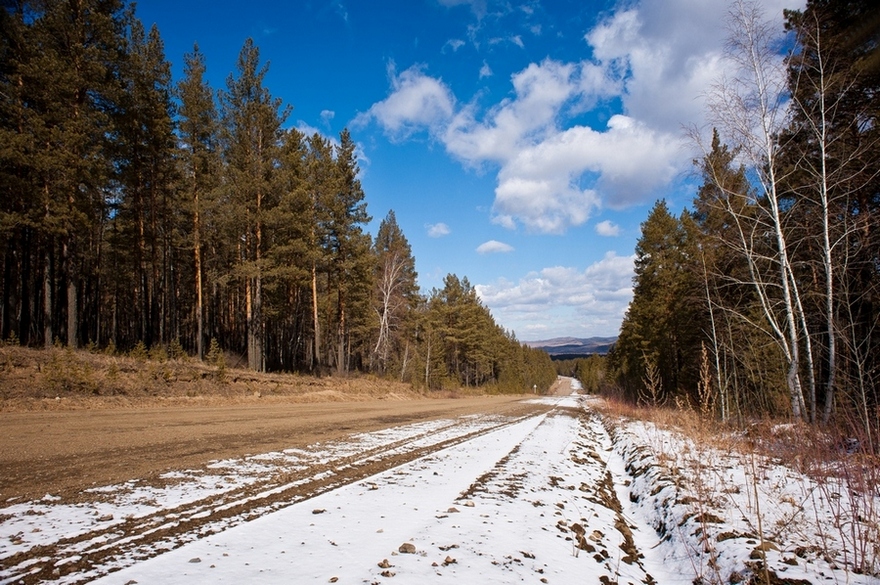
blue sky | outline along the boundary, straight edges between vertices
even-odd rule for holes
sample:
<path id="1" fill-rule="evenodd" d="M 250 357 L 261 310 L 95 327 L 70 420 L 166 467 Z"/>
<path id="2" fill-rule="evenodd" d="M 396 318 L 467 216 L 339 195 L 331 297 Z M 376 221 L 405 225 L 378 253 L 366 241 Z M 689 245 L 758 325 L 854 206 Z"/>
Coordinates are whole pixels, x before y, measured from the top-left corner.
<path id="1" fill-rule="evenodd" d="M 501 325 L 516 332 L 519 340 L 616 335 L 632 292 L 632 255 L 641 224 L 656 199 L 664 197 L 675 214 L 690 204 L 696 188 L 691 161 L 698 155 L 682 128 L 704 125 L 704 94 L 721 73 L 726 0 L 575 1 L 563 0 L 350 0 L 318 1 L 142 0 L 136 11 L 145 25 L 158 24 L 176 78 L 182 74 L 182 57 L 197 42 L 205 56 L 212 88 L 224 88 L 245 38 L 253 37 L 269 67 L 265 85 L 293 109 L 288 125 L 334 137 L 348 127 L 359 148 L 361 179 L 372 218 L 371 234 L 391 208 L 412 246 L 423 291 L 441 287 L 446 273 L 468 278 Z M 780 21 L 783 7 L 801 7 L 796 1 L 766 0 L 766 11 Z"/>

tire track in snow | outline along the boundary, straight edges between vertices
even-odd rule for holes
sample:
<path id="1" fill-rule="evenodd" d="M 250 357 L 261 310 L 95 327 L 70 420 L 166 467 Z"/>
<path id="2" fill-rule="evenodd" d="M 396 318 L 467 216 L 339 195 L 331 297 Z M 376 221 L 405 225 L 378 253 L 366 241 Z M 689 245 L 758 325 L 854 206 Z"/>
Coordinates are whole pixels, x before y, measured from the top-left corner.
<path id="1" fill-rule="evenodd" d="M 116 498 L 119 492 L 138 492 L 140 499 L 149 501 L 151 488 L 155 497 L 162 497 L 165 486 L 117 485 L 91 491 L 91 502 L 79 503 L 74 507 L 79 519 L 87 510 L 90 518 L 78 528 L 68 521 L 66 526 L 56 527 L 57 537 L 34 538 L 44 530 L 34 519 L 43 516 L 64 523 L 64 505 L 51 503 L 25 504 L 2 509 L 4 527 L 8 532 L 16 529 L 11 511 L 19 511 L 23 525 L 33 526 L 31 535 L 20 531 L 9 536 L 12 546 L 0 545 L 0 584 L 13 583 L 31 584 L 51 580 L 64 583 L 77 583 L 92 579 L 108 571 L 149 558 L 205 536 L 217 533 L 340 487 L 535 416 L 518 417 L 492 416 L 466 416 L 458 419 L 415 424 L 356 436 L 348 441 L 316 446 L 314 450 L 296 450 L 216 463 L 208 483 L 218 477 L 232 480 L 230 489 L 202 487 L 203 497 L 194 496 L 180 505 L 164 505 L 160 502 L 122 518 L 114 518 L 112 514 L 98 515 L 99 503 Z M 191 470 L 167 477 L 167 484 L 199 482 L 208 470 Z M 251 481 L 235 482 L 235 474 L 247 475 Z M 37 544 L 20 543 L 24 537 L 33 538 Z"/>
<path id="2" fill-rule="evenodd" d="M 274 583 L 309 582 L 369 583 L 570 583 L 690 583 L 688 579 L 656 563 L 649 546 L 658 539 L 652 528 L 638 525 L 628 515 L 625 474 L 598 415 L 580 409 L 559 407 L 544 417 L 529 419 L 460 443 L 362 481 L 323 494 L 306 504 L 295 505 L 218 535 L 208 537 L 100 580 L 101 584 L 137 582 L 206 583 L 221 581 Z M 410 544 L 414 554 L 397 552 L 402 543 Z M 313 507 L 320 507 L 322 514 L 312 515 Z"/>

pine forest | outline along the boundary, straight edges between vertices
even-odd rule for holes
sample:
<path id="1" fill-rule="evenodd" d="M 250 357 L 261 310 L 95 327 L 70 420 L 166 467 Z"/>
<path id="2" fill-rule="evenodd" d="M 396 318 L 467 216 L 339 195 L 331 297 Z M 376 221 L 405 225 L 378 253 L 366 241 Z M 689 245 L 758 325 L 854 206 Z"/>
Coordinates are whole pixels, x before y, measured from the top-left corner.
<path id="1" fill-rule="evenodd" d="M 174 84 L 158 28 L 144 29 L 132 6 L 121 0 L 44 1 L 13 0 L 0 9 L 0 249 L 2 256 L 2 339 L 28 346 L 92 347 L 116 353 L 158 347 L 203 358 L 212 351 L 236 354 L 251 370 L 340 374 L 368 371 L 428 388 L 486 386 L 509 392 L 549 387 L 556 375 L 548 354 L 527 347 L 497 324 L 466 278 L 447 275 L 443 289 L 420 295 L 412 252 L 391 210 L 381 223 L 374 240 L 364 229 L 371 219 L 360 182 L 356 146 L 346 130 L 333 140 L 318 134 L 308 136 L 286 125 L 290 109 L 263 84 L 267 69 L 254 42 L 246 41 L 223 88 L 211 88 L 206 80 L 207 64 L 197 45 L 184 58 L 184 78 Z"/>
<path id="2" fill-rule="evenodd" d="M 368 372 L 431 389 L 486 386 L 511 391 L 549 388 L 557 371 L 545 352 L 528 348 L 496 322 L 467 278 L 447 275 L 442 289 L 421 294 L 410 245 L 390 210 L 373 238 L 365 230 L 371 219 L 360 180 L 356 145 L 347 130 L 335 138 L 304 134 L 286 124 L 291 110 L 264 85 L 267 67 L 251 39 L 245 42 L 223 88 L 211 88 L 206 80 L 206 62 L 197 45 L 184 58 L 184 77 L 174 84 L 158 29 L 146 30 L 123 0 L 17 0 L 3 4 L 0 73 L 0 253 L 2 257 L 2 339 L 30 346 L 94 347 L 122 352 L 160 346 L 203 358 L 213 350 L 238 354 L 251 370 L 337 374 Z M 650 210 L 635 252 L 634 296 L 608 360 L 582 364 L 584 386 L 641 403 L 691 405 L 726 421 L 756 415 L 779 415 L 817 423 L 845 420 L 864 430 L 873 449 L 880 415 L 880 135 L 880 61 L 878 15 L 869 1 L 810 0 L 802 11 L 785 11 L 785 32 L 766 24 L 757 3 L 734 2 L 729 13 L 726 72 L 707 97 L 711 129 L 693 128 L 690 135 L 703 154 L 693 162 L 698 185 L 692 205 L 676 216 L 662 199 Z"/>

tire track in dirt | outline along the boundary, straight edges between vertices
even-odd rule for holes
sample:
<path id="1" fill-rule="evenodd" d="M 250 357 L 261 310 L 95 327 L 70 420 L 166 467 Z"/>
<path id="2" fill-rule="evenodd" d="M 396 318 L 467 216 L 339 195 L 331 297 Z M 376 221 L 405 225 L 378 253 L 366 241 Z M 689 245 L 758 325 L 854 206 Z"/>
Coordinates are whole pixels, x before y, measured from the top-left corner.
<path id="1" fill-rule="evenodd" d="M 61 538 L 50 544 L 36 546 L 3 558 L 0 573 L 0 583 L 19 583 L 28 584 L 51 580 L 67 583 L 80 583 L 212 533 L 216 533 L 347 484 L 359 481 L 378 473 L 543 413 L 547 408 L 539 408 L 536 412 L 515 416 L 489 416 L 460 418 L 420 434 L 291 470 L 280 470 L 271 476 L 239 488 L 171 508 L 161 508 L 152 513 L 83 531 L 74 537 Z M 79 495 L 100 502 L 101 492 Z"/>
<path id="2" fill-rule="evenodd" d="M 452 419 L 463 415 L 492 413 L 517 416 L 535 408 L 524 403 L 521 396 L 491 396 L 460 399 L 380 400 L 356 402 L 288 403 L 281 397 L 263 397 L 259 403 L 207 405 L 178 405 L 78 410 L 3 412 L 0 442 L 0 502 L 25 501 L 51 494 L 67 501 L 93 486 L 116 484 L 135 479 L 154 478 L 169 471 L 203 466 L 211 460 L 241 457 L 340 439 L 359 432 L 371 432 L 395 426 L 439 419 Z"/>

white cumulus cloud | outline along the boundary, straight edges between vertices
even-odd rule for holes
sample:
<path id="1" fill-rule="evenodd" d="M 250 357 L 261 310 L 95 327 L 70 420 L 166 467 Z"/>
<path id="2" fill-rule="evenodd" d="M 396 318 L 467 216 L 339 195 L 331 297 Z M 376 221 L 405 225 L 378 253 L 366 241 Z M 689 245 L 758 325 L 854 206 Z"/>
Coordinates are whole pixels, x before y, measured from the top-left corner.
<path id="1" fill-rule="evenodd" d="M 490 240 L 485 242 L 476 248 L 476 250 L 479 254 L 500 253 L 506 253 L 514 251 L 514 248 L 508 244 L 494 240 Z"/>
<path id="2" fill-rule="evenodd" d="M 479 284 L 474 287 L 481 299 L 499 320 L 515 331 L 544 331 L 553 336 L 611 336 L 616 334 L 632 296 L 632 284 L 634 256 L 619 256 L 609 251 L 601 260 L 582 270 L 571 267 L 549 267 L 527 274 L 516 283 L 503 278 L 491 284 Z"/>
<path id="3" fill-rule="evenodd" d="M 615 237 L 619 235 L 620 231 L 620 227 L 609 220 L 605 220 L 598 223 L 595 227 L 595 232 L 599 235 L 607 237 Z"/>
<path id="4" fill-rule="evenodd" d="M 429 237 L 436 238 L 442 237 L 450 234 L 451 230 L 447 224 L 440 222 L 435 224 L 428 224 L 425 226 Z"/>
<path id="5" fill-rule="evenodd" d="M 421 67 L 415 65 L 397 75 L 393 63 L 389 67 L 392 90 L 389 96 L 384 100 L 376 103 L 365 113 L 359 114 L 354 121 L 354 125 L 363 125 L 374 119 L 391 137 L 404 137 L 423 128 L 429 128 L 448 120 L 453 115 L 455 99 L 448 87 L 439 79 L 433 78 L 424 74 Z"/>
<path id="6" fill-rule="evenodd" d="M 689 169 L 694 156 L 680 128 L 704 123 L 704 98 L 721 72 L 727 0 L 674 0 L 655 2 L 644 1 L 626 4 L 606 14 L 584 36 L 586 58 L 576 63 L 550 59 L 530 64 L 511 76 L 512 93 L 489 107 L 478 107 L 479 100 L 459 103 L 443 80 L 429 76 L 418 66 L 397 74 L 392 71 L 390 96 L 372 106 L 364 118 L 376 121 L 391 137 L 405 137 L 415 131 L 426 131 L 466 167 L 498 172 L 491 221 L 509 228 L 523 226 L 531 232 L 556 233 L 584 224 L 598 207 L 622 208 L 649 202 Z M 579 123 L 575 118 L 599 104 L 621 103 L 621 109 L 603 125 Z M 441 0 L 445 5 L 468 4 L 476 11 L 486 3 L 463 0 Z M 768 0 L 767 13 L 778 14 L 781 28 L 781 0 Z M 481 79 L 491 72 L 484 62 Z"/>

